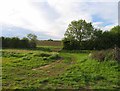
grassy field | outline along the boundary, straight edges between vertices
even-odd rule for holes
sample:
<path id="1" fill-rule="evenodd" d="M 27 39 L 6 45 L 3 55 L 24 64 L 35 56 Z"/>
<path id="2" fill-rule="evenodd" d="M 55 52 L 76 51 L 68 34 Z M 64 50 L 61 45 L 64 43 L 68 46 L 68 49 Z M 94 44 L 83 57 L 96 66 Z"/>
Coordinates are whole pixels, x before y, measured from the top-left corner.
<path id="1" fill-rule="evenodd" d="M 57 41 L 54 40 L 54 41 L 41 40 L 38 40 L 37 43 L 37 45 L 42 46 L 56 46 L 57 47 L 62 46 L 62 41 L 61 40 Z"/>
<path id="2" fill-rule="evenodd" d="M 45 46 L 46 47 L 41 46 L 35 50 L 31 50 L 13 49 L 3 49 L 2 52 L 2 82 L 3 90 L 8 89 L 16 89 L 27 90 L 31 91 L 35 90 L 39 91 L 41 89 L 79 89 L 80 91 L 97 89 L 101 90 L 105 89 L 110 90 L 114 90 L 118 91 L 120 83 L 119 76 L 119 69 L 120 71 L 119 65 L 116 61 L 112 60 L 101 62 L 96 61 L 98 60 L 94 60 L 89 57 L 89 52 L 91 51 L 78 52 L 72 51 L 74 52 L 69 51 L 65 51 L 57 52 L 59 51 L 61 47 L 55 47 L 49 46 L 51 47 Z"/>

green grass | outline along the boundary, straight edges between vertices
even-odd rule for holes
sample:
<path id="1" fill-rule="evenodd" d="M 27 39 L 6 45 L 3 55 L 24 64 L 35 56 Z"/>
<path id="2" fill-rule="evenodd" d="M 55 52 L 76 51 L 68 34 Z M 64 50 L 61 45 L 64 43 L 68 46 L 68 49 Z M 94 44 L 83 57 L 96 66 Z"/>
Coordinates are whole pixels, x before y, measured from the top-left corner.
<path id="1" fill-rule="evenodd" d="M 118 66 L 117 62 L 114 61 L 106 62 L 101 63 L 95 60 L 86 59 L 86 55 L 76 54 L 77 59 L 78 57 L 76 64 L 74 64 L 71 68 L 67 70 L 67 72 L 63 74 L 59 77 L 55 79 L 51 79 L 50 82 L 52 83 L 56 82 L 58 84 L 62 84 L 62 85 L 67 87 L 69 89 L 72 85 L 72 88 L 76 88 L 78 89 L 82 88 L 87 89 L 111 89 L 118 88 L 119 81 L 118 76 L 119 78 L 118 70 Z M 83 57 L 84 55 L 85 59 L 81 59 L 81 55 Z"/>
<path id="2" fill-rule="evenodd" d="M 119 65 L 116 61 L 112 60 L 100 62 L 92 59 L 88 56 L 90 51 L 84 51 L 80 52 L 72 51 L 73 52 L 68 51 L 54 52 L 56 51 L 45 51 L 38 48 L 37 50 L 30 50 L 10 49 L 6 49 L 2 50 L 2 83 L 3 89 L 22 89 L 29 90 L 50 89 L 79 89 L 83 90 L 90 89 L 103 89 L 114 90 L 118 90 L 120 84 L 119 75 L 119 69 L 120 71 Z M 44 47 L 45 50 L 50 49 L 52 48 L 50 47 Z M 57 47 L 52 47 L 53 49 L 53 50 Z"/>

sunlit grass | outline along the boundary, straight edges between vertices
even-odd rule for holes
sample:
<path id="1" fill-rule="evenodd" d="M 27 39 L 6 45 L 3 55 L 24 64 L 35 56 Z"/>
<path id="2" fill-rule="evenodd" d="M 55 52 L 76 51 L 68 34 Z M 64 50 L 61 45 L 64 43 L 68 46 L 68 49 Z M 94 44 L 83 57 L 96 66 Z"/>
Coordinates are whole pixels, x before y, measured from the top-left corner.
<path id="1" fill-rule="evenodd" d="M 80 52 L 72 51 L 73 52 L 67 51 L 56 52 L 50 51 L 44 51 L 39 49 L 37 50 L 29 50 L 9 49 L 5 49 L 1 51 L 3 51 L 2 60 L 2 80 L 3 84 L 2 84 L 4 89 L 24 89 L 35 90 L 43 88 L 44 89 L 50 88 L 53 89 L 102 89 L 118 89 L 120 83 L 119 76 L 119 63 L 113 60 L 106 61 L 100 62 L 96 60 L 91 59 L 89 56 L 90 51 L 84 51 Z M 53 59 L 51 59 L 51 56 L 53 56 Z M 58 59 L 55 58 L 58 57 Z"/>

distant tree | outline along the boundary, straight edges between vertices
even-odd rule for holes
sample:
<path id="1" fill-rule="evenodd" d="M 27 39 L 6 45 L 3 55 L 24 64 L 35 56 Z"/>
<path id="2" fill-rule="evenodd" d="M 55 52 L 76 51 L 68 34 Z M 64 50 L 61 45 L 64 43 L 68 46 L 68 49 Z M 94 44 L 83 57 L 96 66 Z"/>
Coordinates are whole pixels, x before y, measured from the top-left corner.
<path id="1" fill-rule="evenodd" d="M 52 39 L 48 39 L 48 41 L 54 41 Z"/>
<path id="2" fill-rule="evenodd" d="M 35 40 L 37 40 L 37 36 L 35 34 L 31 34 L 31 33 L 27 35 L 28 39 L 31 40 L 37 41 Z"/>
<path id="3" fill-rule="evenodd" d="M 30 48 L 35 48 L 37 44 L 37 36 L 34 34 L 28 34 L 27 36 L 29 40 L 30 46 Z"/>
<path id="4" fill-rule="evenodd" d="M 17 37 L 12 37 L 10 41 L 10 45 L 9 43 L 10 48 L 19 48 L 20 39 Z"/>
<path id="5" fill-rule="evenodd" d="M 28 38 L 25 37 L 21 39 L 20 44 L 20 48 L 29 48 L 30 46 L 29 47 L 30 44 Z"/>
<path id="6" fill-rule="evenodd" d="M 2 48 L 35 48 L 36 46 L 37 36 L 33 34 L 28 34 L 28 38 L 25 37 L 21 39 L 17 37 L 11 37 L 13 38 L 7 37 L 1 37 L 0 39 L 2 39 Z"/>

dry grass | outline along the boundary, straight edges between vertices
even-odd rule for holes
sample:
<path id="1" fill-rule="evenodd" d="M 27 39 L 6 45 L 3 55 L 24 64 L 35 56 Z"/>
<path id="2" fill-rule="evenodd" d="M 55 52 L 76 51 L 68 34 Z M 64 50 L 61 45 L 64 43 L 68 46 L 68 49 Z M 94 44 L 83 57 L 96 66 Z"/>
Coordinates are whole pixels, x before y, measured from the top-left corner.
<path id="1" fill-rule="evenodd" d="M 60 41 L 38 41 L 37 44 L 39 46 L 62 46 L 62 42 Z"/>

